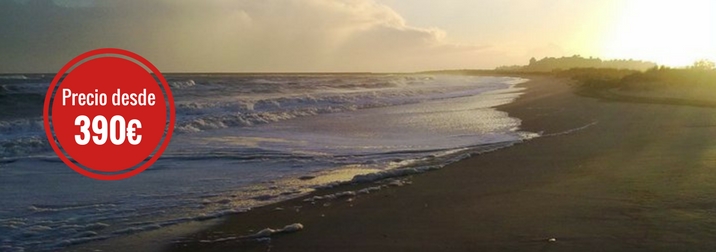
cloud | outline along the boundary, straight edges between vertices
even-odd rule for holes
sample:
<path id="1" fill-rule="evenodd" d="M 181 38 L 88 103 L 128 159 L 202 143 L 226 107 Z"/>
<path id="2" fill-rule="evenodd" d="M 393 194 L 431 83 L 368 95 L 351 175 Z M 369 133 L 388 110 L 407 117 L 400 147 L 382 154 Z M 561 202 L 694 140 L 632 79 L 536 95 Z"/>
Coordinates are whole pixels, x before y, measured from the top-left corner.
<path id="1" fill-rule="evenodd" d="M 0 71 L 40 69 L 54 72 L 73 56 L 88 50 L 103 47 L 118 47 L 134 51 L 146 57 L 164 71 L 206 71 L 210 72 L 277 71 L 408 71 L 443 68 L 468 68 L 492 66 L 498 53 L 486 46 L 452 43 L 443 30 L 437 28 L 413 27 L 391 8 L 371 0 L 210 0 L 203 1 L 183 0 L 160 0 L 154 1 L 132 0 L 120 1 L 98 0 L 54 0 L 52 4 L 41 4 L 36 1 L 26 0 L 22 3 L 0 4 L 0 30 L 0 34 L 6 34 L 0 41 L 0 55 L 10 55 L 0 60 Z"/>

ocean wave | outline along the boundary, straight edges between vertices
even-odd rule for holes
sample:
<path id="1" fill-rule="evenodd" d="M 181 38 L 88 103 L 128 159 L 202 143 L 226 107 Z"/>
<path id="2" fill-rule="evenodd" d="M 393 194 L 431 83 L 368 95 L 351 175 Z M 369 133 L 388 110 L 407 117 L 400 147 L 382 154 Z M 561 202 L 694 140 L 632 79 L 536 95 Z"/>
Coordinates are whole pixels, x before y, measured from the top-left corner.
<path id="1" fill-rule="evenodd" d="M 37 80 L 29 79 L 22 79 L 28 83 L 8 84 L 4 84 L 0 83 L 0 90 L 3 90 L 0 93 L 7 94 L 35 94 L 44 95 L 47 91 L 49 87 L 49 82 L 34 82 Z M 27 82 L 31 80 L 32 82 Z"/>
<path id="2" fill-rule="evenodd" d="M 43 152 L 50 151 L 51 147 L 44 136 L 44 121 L 40 118 L 34 118 L 30 119 L 19 119 L 7 121 L 0 121 L 0 158 L 5 157 L 11 157 L 24 156 Z"/>
<path id="3" fill-rule="evenodd" d="M 116 204 L 104 203 L 99 204 L 77 205 L 32 205 L 27 208 L 33 212 L 57 212 L 74 210 L 85 209 L 95 209 L 111 207 L 116 207 Z"/>
<path id="4" fill-rule="evenodd" d="M 0 75 L 0 79 L 20 80 L 28 79 L 28 77 L 24 75 L 18 74 L 20 75 Z"/>
<path id="5" fill-rule="evenodd" d="M 171 88 L 174 89 L 181 89 L 188 88 L 196 86 L 196 82 L 194 80 L 190 79 L 189 80 L 177 81 L 172 81 L 168 83 Z"/>
<path id="6" fill-rule="evenodd" d="M 335 108 L 331 107 L 325 108 L 309 108 L 290 111 L 286 111 L 255 113 L 236 114 L 232 115 L 206 116 L 181 121 L 176 124 L 175 131 L 179 133 L 193 133 L 210 130 L 221 129 L 232 127 L 245 127 L 260 124 L 264 124 L 297 118 L 298 117 L 311 116 L 324 113 L 328 113 L 351 110 L 356 110 L 352 105 L 345 108 Z"/>
<path id="7" fill-rule="evenodd" d="M 174 90 L 176 102 L 176 132 L 180 134 L 188 134 L 234 127 L 247 127 L 255 125 L 271 123 L 302 117 L 372 108 L 409 104 L 442 99 L 475 95 L 493 90 L 499 90 L 522 80 L 520 79 L 477 79 L 479 85 L 475 84 L 475 79 L 462 77 L 440 78 L 419 75 L 415 76 L 395 75 L 379 76 L 367 75 L 348 78 L 333 76 L 265 76 L 261 77 L 241 76 L 233 78 L 209 78 L 197 76 L 183 79 L 171 79 L 170 84 Z M 44 126 L 41 118 L 0 121 L 0 157 L 26 156 L 50 150 L 49 145 L 43 140 Z M 22 83 L 2 85 L 14 93 L 45 93 L 48 84 L 44 83 Z"/>
<path id="8" fill-rule="evenodd" d="M 39 136 L 31 136 L 33 137 L 20 138 L 9 140 L 0 140 L 0 158 L 9 157 L 14 157 L 25 156 L 47 152 L 51 151 L 52 149 L 48 142 L 46 138 Z"/>
<path id="9" fill-rule="evenodd" d="M 309 94 L 282 96 L 267 98 L 253 98 L 239 97 L 228 99 L 213 100 L 195 99 L 191 101 L 178 103 L 177 108 L 178 121 L 176 129 L 181 133 L 188 133 L 232 127 L 241 127 L 287 120 L 299 117 L 380 107 L 402 105 L 442 99 L 470 96 L 506 87 L 498 83 L 494 85 L 483 85 L 478 87 L 467 85 L 452 87 L 442 86 L 423 88 L 391 89 L 351 92 L 344 90 L 340 92 L 327 92 L 319 94 Z M 405 77 L 396 81 L 432 81 L 433 78 L 418 78 L 412 79 Z"/>
<path id="10" fill-rule="evenodd" d="M 42 118 L 34 118 L 32 119 L 20 119 L 5 121 L 0 121 L 0 134 L 7 136 L 22 133 L 40 133 L 44 132 L 44 122 Z"/>

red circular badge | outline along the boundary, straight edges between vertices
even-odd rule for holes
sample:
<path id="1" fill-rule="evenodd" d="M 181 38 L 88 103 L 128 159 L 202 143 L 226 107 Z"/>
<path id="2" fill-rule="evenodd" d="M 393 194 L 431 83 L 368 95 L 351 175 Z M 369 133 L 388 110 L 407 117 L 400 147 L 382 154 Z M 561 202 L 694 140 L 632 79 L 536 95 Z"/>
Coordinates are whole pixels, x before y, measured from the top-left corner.
<path id="1" fill-rule="evenodd" d="M 157 160 L 168 145 L 174 127 L 175 111 L 173 97 L 168 84 L 160 72 L 148 61 L 142 57 L 126 50 L 107 48 L 90 51 L 75 58 L 65 65 L 54 78 L 45 97 L 44 112 L 44 123 L 47 136 L 51 146 L 64 163 L 77 172 L 88 177 L 101 180 L 119 180 L 133 176 L 145 170 Z"/>

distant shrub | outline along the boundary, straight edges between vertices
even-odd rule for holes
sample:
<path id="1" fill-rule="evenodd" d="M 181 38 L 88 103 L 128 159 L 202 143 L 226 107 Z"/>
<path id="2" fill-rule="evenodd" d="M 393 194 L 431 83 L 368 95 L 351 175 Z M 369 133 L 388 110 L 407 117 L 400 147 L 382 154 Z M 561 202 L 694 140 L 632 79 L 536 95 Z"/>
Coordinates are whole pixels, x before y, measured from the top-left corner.
<path id="1" fill-rule="evenodd" d="M 644 72 L 627 70 L 607 69 L 573 69 L 561 72 L 559 75 L 569 77 L 578 81 L 578 85 L 583 88 L 600 89 L 613 89 L 615 88 L 627 90 L 649 90 L 666 87 L 691 87 L 709 85 L 716 87 L 716 70 L 697 68 L 690 68 L 680 69 L 664 67 L 654 67 Z"/>
<path id="2" fill-rule="evenodd" d="M 635 60 L 604 60 L 591 57 L 587 58 L 576 55 L 569 57 L 559 57 L 561 58 L 548 57 L 538 60 L 534 58 L 531 58 L 528 65 L 521 66 L 517 65 L 511 66 L 502 66 L 495 69 L 499 71 L 514 71 L 534 73 L 537 72 L 548 72 L 561 71 L 565 69 L 574 69 L 572 68 L 589 69 L 601 68 L 608 69 L 621 69 L 643 71 L 658 65 L 652 62 Z"/>

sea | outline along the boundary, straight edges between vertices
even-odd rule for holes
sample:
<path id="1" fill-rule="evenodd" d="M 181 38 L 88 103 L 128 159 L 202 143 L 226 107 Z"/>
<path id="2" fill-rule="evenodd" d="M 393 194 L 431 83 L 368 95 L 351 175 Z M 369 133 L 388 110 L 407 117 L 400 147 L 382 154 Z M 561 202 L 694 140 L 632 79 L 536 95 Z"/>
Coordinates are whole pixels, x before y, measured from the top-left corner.
<path id="1" fill-rule="evenodd" d="M 68 246 L 148 231 L 188 222 L 208 220 L 248 211 L 252 208 L 302 196 L 319 189 L 347 183 L 366 183 L 392 175 L 409 174 L 437 169 L 468 156 L 511 146 L 539 135 L 535 133 L 520 131 L 520 120 L 494 108 L 514 101 L 524 90 L 516 85 L 528 81 L 522 78 L 419 74 L 167 74 L 166 77 L 175 98 L 176 118 L 175 132 L 166 151 L 154 165 L 139 175 L 121 181 L 98 181 L 78 174 L 61 162 L 49 145 L 43 129 L 42 110 L 44 95 L 54 75 L 0 75 L 0 251 L 56 251 Z"/>

